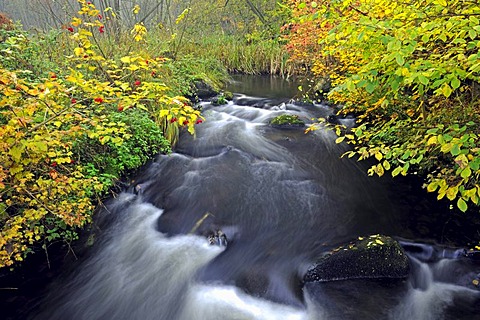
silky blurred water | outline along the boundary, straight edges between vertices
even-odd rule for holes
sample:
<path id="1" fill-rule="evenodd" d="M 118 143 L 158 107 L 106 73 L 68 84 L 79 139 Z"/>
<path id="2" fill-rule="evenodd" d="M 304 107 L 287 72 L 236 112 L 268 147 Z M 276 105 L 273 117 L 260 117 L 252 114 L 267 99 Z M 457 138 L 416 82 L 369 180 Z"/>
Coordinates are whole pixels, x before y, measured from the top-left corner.
<path id="1" fill-rule="evenodd" d="M 93 254 L 69 275 L 53 285 L 46 294 L 41 309 L 31 316 L 36 319 L 342 319 L 479 319 L 480 296 L 470 282 L 480 271 L 479 265 L 456 254 L 434 256 L 435 246 L 420 244 L 410 255 L 412 273 L 407 280 L 391 282 L 360 280 L 302 284 L 302 276 L 315 259 L 340 244 L 362 235 L 381 233 L 403 239 L 407 248 L 410 239 L 417 241 L 424 237 L 412 224 L 412 215 L 418 213 L 420 202 L 412 203 L 404 199 L 391 181 L 367 177 L 364 164 L 341 157 L 347 146 L 335 144 L 336 134 L 323 128 L 306 135 L 303 128 L 279 129 L 267 125 L 272 118 L 285 113 L 298 116 L 308 124 L 316 118 L 332 115 L 332 108 L 321 104 L 303 104 L 290 101 L 294 85 L 282 83 L 281 90 L 268 91 L 262 96 L 250 96 L 252 90 L 238 83 L 233 88 L 237 93 L 234 100 L 223 106 L 213 106 L 206 102 L 202 103 L 206 121 L 197 127 L 196 138 L 184 134 L 173 154 L 160 156 L 136 177 L 130 189 L 113 201 L 104 214 L 111 222 L 95 246 Z M 206 236 L 217 230 L 224 232 L 228 240 L 227 247 L 209 245 Z"/>

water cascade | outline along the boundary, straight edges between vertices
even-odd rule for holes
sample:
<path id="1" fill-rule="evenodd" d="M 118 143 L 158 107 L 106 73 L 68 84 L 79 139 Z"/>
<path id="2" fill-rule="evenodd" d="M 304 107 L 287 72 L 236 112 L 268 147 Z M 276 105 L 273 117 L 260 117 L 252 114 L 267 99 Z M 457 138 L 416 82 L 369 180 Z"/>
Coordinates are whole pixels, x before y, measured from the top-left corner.
<path id="1" fill-rule="evenodd" d="M 435 246 L 416 243 L 422 235 L 410 224 L 415 209 L 389 180 L 368 178 L 364 165 L 353 160 L 340 157 L 347 147 L 335 143 L 336 134 L 323 128 L 305 136 L 303 128 L 280 129 L 269 126 L 269 121 L 281 114 L 296 115 L 307 123 L 318 117 L 326 117 L 333 113 L 332 108 L 322 104 L 303 104 L 289 101 L 287 97 L 250 97 L 236 88 L 238 94 L 225 106 L 213 106 L 207 102 L 202 103 L 205 122 L 197 126 L 197 138 L 184 135 L 174 153 L 160 156 L 137 176 L 129 189 L 112 201 L 104 215 L 110 222 L 89 256 L 77 268 L 50 287 L 40 309 L 35 311 L 32 319 L 126 319 L 204 320 L 221 319 L 473 319 L 480 319 L 480 293 L 470 283 L 480 271 L 480 265 L 453 250 L 440 252 Z M 302 276 L 318 257 L 341 244 L 362 235 L 385 234 L 402 239 L 411 263 L 411 276 L 403 281 L 353 280 L 302 284 Z M 211 245 L 208 238 L 220 231 L 225 235 L 227 245 Z"/>

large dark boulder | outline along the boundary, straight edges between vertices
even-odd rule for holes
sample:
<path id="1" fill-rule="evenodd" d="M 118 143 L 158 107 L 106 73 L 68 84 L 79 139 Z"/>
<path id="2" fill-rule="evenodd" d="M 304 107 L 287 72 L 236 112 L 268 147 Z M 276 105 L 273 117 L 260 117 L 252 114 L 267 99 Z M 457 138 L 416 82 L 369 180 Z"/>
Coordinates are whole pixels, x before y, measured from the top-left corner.
<path id="1" fill-rule="evenodd" d="M 367 237 L 360 237 L 355 241 L 336 249 L 331 253 L 323 257 L 312 267 L 307 272 L 304 278 L 304 282 L 324 282 L 337 280 L 360 279 L 379 279 L 383 278 L 398 279 L 402 279 L 407 277 L 409 273 L 409 263 L 408 258 L 403 249 L 397 241 L 387 236 L 374 235 Z"/>
<path id="2" fill-rule="evenodd" d="M 195 98 L 201 100 L 205 100 L 214 97 L 219 94 L 218 93 L 218 92 L 214 87 L 202 80 L 198 80 L 194 81 L 194 86 Z"/>

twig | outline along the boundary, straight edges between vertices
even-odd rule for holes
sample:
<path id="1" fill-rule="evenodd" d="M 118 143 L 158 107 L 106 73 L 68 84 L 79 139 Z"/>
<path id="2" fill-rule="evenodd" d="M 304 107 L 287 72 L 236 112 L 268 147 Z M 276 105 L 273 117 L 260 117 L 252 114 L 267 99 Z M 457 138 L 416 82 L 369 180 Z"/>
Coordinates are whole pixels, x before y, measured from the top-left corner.
<path id="1" fill-rule="evenodd" d="M 45 252 L 47 264 L 48 265 L 48 269 L 51 269 L 51 266 L 49 258 L 48 250 L 45 241 L 43 245 L 44 246 L 42 246 Z"/>
<path id="2" fill-rule="evenodd" d="M 209 212 L 208 212 L 204 214 L 204 215 L 201 219 L 197 221 L 193 228 L 190 230 L 189 234 L 193 234 L 200 226 L 204 221 L 204 220 L 210 216 L 212 216 L 214 215 Z"/>

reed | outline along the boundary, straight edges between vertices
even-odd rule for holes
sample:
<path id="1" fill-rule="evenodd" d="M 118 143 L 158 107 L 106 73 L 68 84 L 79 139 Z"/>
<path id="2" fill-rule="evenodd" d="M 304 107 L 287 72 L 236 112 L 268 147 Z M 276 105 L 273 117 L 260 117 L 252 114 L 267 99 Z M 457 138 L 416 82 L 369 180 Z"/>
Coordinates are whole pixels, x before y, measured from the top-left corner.
<path id="1" fill-rule="evenodd" d="M 198 41 L 189 41 L 183 45 L 181 53 L 187 53 L 206 58 L 211 58 L 213 57 L 221 62 L 229 72 L 235 73 L 256 74 L 267 74 L 278 75 L 287 78 L 295 74 L 297 71 L 294 65 L 289 63 L 289 56 L 280 41 L 273 39 L 264 40 L 248 41 L 244 38 L 223 35 L 225 36 L 214 36 L 206 37 Z"/>

